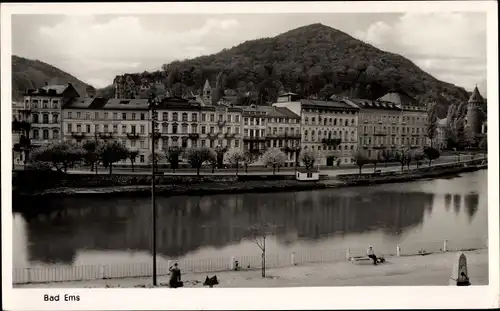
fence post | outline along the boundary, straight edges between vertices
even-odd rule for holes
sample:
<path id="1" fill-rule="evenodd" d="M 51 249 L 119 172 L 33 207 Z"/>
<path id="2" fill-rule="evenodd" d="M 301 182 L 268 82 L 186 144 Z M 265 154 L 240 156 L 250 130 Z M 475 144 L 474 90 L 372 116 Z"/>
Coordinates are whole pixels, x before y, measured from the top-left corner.
<path id="1" fill-rule="evenodd" d="M 346 260 L 349 261 L 351 257 L 350 254 L 350 250 L 348 247 L 346 250 Z"/>
<path id="2" fill-rule="evenodd" d="M 398 243 L 396 250 L 396 256 L 399 257 L 401 252 L 401 248 L 399 244 Z"/>
<path id="3" fill-rule="evenodd" d="M 105 279 L 105 265 L 99 265 L 99 271 L 100 279 Z"/>
<path id="4" fill-rule="evenodd" d="M 27 283 L 30 284 L 31 282 L 31 269 L 29 266 L 27 269 L 27 277 L 28 275 L 27 279 Z"/>
<path id="5" fill-rule="evenodd" d="M 295 265 L 295 252 L 292 252 L 291 255 L 291 265 Z"/>
<path id="6" fill-rule="evenodd" d="M 447 252 L 448 248 L 447 245 L 448 247 L 447 243 L 448 245 L 448 241 L 446 238 L 444 241 L 443 248 L 443 252 Z"/>
<path id="7" fill-rule="evenodd" d="M 230 270 L 234 270 L 235 266 L 235 258 L 233 255 L 230 260 Z"/>

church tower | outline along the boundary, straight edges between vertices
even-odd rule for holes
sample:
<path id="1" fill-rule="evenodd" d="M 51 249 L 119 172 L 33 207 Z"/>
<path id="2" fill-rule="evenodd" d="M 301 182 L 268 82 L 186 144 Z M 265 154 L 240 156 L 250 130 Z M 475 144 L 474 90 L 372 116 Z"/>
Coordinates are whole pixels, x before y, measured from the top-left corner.
<path id="1" fill-rule="evenodd" d="M 212 102 L 212 89 L 208 80 L 209 79 L 207 79 L 204 85 L 203 90 L 203 100 L 206 102 L 204 103 L 211 104 Z"/>
<path id="2" fill-rule="evenodd" d="M 471 135 L 476 136 L 481 133 L 482 119 L 481 121 L 482 116 L 482 112 L 481 112 L 484 101 L 476 85 L 469 99 L 467 107 L 467 113 L 466 118 L 467 126 L 468 130 Z"/>

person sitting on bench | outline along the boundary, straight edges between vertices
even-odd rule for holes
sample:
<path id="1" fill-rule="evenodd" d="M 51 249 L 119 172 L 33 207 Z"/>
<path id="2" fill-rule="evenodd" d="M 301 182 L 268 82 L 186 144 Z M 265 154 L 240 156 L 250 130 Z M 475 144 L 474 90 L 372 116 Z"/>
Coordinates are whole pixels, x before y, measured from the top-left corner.
<path id="1" fill-rule="evenodd" d="M 377 265 L 377 258 L 375 254 L 374 253 L 372 246 L 369 246 L 368 250 L 367 248 L 367 253 L 368 257 L 372 259 L 374 263 L 374 265 Z"/>

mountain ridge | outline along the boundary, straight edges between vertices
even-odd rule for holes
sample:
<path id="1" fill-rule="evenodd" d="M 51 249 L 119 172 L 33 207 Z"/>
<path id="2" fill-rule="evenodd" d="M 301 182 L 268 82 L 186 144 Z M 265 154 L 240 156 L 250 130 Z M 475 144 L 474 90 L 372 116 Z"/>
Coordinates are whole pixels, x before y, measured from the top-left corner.
<path id="1" fill-rule="evenodd" d="M 12 55 L 12 100 L 22 100 L 24 94 L 27 89 L 36 89 L 45 85 L 45 83 L 52 84 L 63 84 L 72 83 L 76 90 L 84 97 L 87 93 L 87 88 L 94 88 L 91 85 L 80 80 L 74 76 L 48 63 L 38 60 L 34 60 L 15 55 Z"/>

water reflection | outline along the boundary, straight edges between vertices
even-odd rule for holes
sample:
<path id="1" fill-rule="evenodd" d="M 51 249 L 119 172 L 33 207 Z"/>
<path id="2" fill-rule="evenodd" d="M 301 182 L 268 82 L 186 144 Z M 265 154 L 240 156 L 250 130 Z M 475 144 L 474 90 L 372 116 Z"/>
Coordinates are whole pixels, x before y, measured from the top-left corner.
<path id="1" fill-rule="evenodd" d="M 456 193 L 453 197 L 453 201 L 455 214 L 459 215 L 461 204 L 461 195 L 457 194 Z"/>
<path id="2" fill-rule="evenodd" d="M 450 210 L 451 203 L 452 199 L 452 195 L 448 193 L 445 196 L 445 208 L 447 212 Z"/>
<path id="3" fill-rule="evenodd" d="M 386 234 L 395 235 L 401 234 L 405 230 L 422 222 L 425 208 L 432 204 L 435 195 L 421 192 L 405 193 L 378 192 L 368 196 L 344 195 L 339 192 L 299 192 L 275 194 L 271 196 L 254 194 L 227 196 L 182 197 L 162 198 L 158 199 L 158 252 L 167 257 L 180 257 L 201 247 L 223 247 L 229 244 L 239 243 L 244 237 L 247 228 L 264 218 L 266 222 L 274 223 L 281 229 L 275 232 L 279 241 L 308 240 L 322 239 L 335 234 L 341 235 L 366 232 L 372 230 L 383 230 Z M 104 199 L 99 201 L 67 198 L 51 202 L 52 212 L 36 216 L 26 214 L 29 261 L 71 263 L 78 250 L 124 250 L 147 251 L 151 250 L 151 219 L 149 199 Z"/>
<path id="4" fill-rule="evenodd" d="M 471 193 L 473 194 L 469 194 L 464 197 L 464 202 L 467 213 L 469 217 L 469 222 L 473 222 L 472 221 L 474 217 L 477 212 L 479 205 L 479 195 L 477 194 Z"/>

